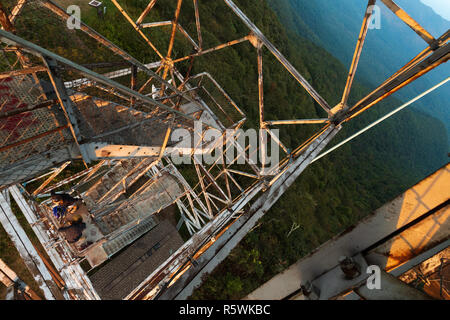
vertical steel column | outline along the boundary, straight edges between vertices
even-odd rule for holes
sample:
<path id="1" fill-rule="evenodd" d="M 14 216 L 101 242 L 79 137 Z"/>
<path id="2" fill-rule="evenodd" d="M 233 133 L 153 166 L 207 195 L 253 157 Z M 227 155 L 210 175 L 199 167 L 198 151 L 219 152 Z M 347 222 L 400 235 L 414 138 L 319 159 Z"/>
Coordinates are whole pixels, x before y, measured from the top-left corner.
<path id="1" fill-rule="evenodd" d="M 258 38 L 257 43 L 257 57 L 258 79 L 258 94 L 259 116 L 259 129 L 260 127 L 259 133 L 260 155 L 261 167 L 263 171 L 265 166 L 266 155 L 267 139 L 265 139 L 267 136 L 264 129 L 265 129 L 264 116 L 264 93 L 263 84 L 264 86 L 263 79 L 263 59 L 262 54 L 263 44 Z"/>
<path id="2" fill-rule="evenodd" d="M 131 90 L 136 91 L 137 79 L 137 74 L 138 70 L 136 66 L 134 65 L 132 65 L 131 68 L 131 75 L 130 86 Z M 136 100 L 133 96 L 131 99 L 131 106 L 133 107 L 135 103 Z"/>
<path id="3" fill-rule="evenodd" d="M 174 19 L 172 23 L 172 28 L 170 40 L 167 54 L 166 59 L 171 57 L 172 52 L 177 28 L 179 16 L 181 9 L 182 1 L 184 0 L 178 0 Z"/>

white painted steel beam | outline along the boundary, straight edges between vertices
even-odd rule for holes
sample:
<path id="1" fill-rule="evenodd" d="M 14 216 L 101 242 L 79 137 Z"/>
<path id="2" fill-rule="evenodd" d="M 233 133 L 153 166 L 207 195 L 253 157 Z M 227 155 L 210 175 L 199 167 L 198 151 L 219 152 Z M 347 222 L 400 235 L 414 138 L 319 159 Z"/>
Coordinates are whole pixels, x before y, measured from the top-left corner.
<path id="1" fill-rule="evenodd" d="M 195 287 L 199 285 L 207 274 L 211 273 L 218 264 L 224 260 L 229 253 L 245 236 L 257 222 L 271 207 L 309 164 L 326 145 L 336 135 L 340 128 L 330 126 L 322 132 L 320 136 L 312 142 L 296 160 L 288 166 L 278 178 L 251 206 L 249 210 L 245 213 L 230 226 L 221 237 L 216 240 L 196 261 L 196 266 L 191 266 L 182 277 L 174 283 L 161 294 L 157 299 L 186 299 L 191 295 Z"/>
<path id="2" fill-rule="evenodd" d="M 46 300 L 54 300 L 57 296 L 55 290 L 58 290 L 54 284 L 51 276 L 44 263 L 26 234 L 3 195 L 0 192 L 0 222 L 13 243 L 16 247 L 25 264 L 42 291 Z"/>
<path id="3" fill-rule="evenodd" d="M 86 274 L 79 265 L 78 263 L 73 263 L 74 259 L 69 252 L 64 242 L 60 242 L 57 248 L 49 244 L 55 242 L 54 236 L 54 232 L 46 228 L 41 218 L 30 206 L 17 186 L 13 186 L 8 189 L 11 193 L 26 219 L 32 228 L 38 239 L 45 249 L 55 267 L 64 281 L 67 289 L 70 290 L 74 290 L 85 295 L 81 298 L 88 299 L 99 299 L 99 297 Z M 71 299 L 71 297 L 66 290 L 63 294 L 64 294 L 65 299 Z"/>

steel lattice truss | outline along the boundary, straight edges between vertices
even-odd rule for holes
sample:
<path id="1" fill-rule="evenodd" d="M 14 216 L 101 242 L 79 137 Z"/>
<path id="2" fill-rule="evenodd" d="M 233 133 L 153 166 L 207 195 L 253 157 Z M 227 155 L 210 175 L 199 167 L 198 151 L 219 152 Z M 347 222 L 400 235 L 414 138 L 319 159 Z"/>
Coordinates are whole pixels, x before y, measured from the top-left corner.
<path id="1" fill-rule="evenodd" d="M 180 21 L 184 1 L 178 0 L 172 19 L 167 21 L 149 21 L 148 17 L 156 3 L 164 4 L 164 0 L 151 0 L 139 16 L 133 18 L 117 0 L 110 0 L 136 32 L 136 36 L 157 59 L 147 64 L 139 61 L 82 22 L 79 30 L 67 31 L 66 21 L 72 17 L 54 2 L 45 0 L 11 0 L 0 6 L 0 35 L 2 60 L 0 78 L 0 180 L 4 210 L 8 214 L 9 193 L 20 199 L 28 213 L 27 218 L 43 243 L 55 242 L 59 244 L 48 249 L 52 260 L 68 286 L 78 290 L 66 298 L 87 299 L 98 298 L 71 247 L 61 241 L 53 230 L 51 218 L 43 219 L 49 215 L 48 200 L 38 205 L 35 199 L 75 181 L 72 191 L 92 200 L 90 204 L 91 214 L 100 217 L 132 207 L 145 198 L 162 176 L 169 175 L 174 187 L 171 202 L 177 205 L 184 224 L 192 237 L 187 241 L 128 295 L 126 299 L 179 299 L 189 296 L 205 274 L 210 272 L 218 265 L 338 132 L 343 124 L 449 59 L 449 31 L 436 39 L 391 0 L 380 0 L 426 42 L 427 48 L 356 104 L 349 105 L 348 101 L 376 0 L 369 0 L 341 101 L 337 106 L 331 106 L 231 0 L 223 0 L 227 8 L 249 29 L 246 36 L 206 48 L 203 36 L 199 6 L 207 6 L 209 2 L 192 0 L 194 33 L 190 34 Z M 261 168 L 252 161 L 250 151 L 246 149 L 243 158 L 235 157 L 231 162 L 206 165 L 197 158 L 202 147 L 210 151 L 218 146 L 243 148 L 236 138 L 246 119 L 243 111 L 209 73 L 190 74 L 196 58 L 249 41 L 256 52 L 259 122 L 260 142 L 271 140 L 279 145 L 282 155 L 278 171 L 262 174 Z M 327 116 L 319 119 L 297 119 L 275 120 L 266 119 L 264 112 L 263 54 L 269 54 L 278 61 L 322 109 Z M 95 47 L 103 58 L 98 61 L 56 54 L 42 47 L 30 28 L 43 15 L 69 37 L 74 44 L 86 43 L 86 48 Z M 321 124 L 322 128 L 296 148 L 288 149 L 272 130 L 281 126 Z M 202 119 L 204 128 L 216 130 L 222 138 L 214 142 L 200 135 L 195 146 L 186 150 L 170 139 L 174 129 L 181 128 L 195 135 L 194 122 Z M 83 188 L 106 172 L 117 172 L 128 165 L 126 171 L 100 196 L 92 198 Z M 187 182 L 180 168 L 173 164 L 169 156 L 175 152 L 182 152 L 191 158 L 197 178 L 195 182 Z M 51 181 L 75 159 L 83 159 L 87 168 L 55 184 Z M 170 29 L 167 53 L 156 47 L 151 30 L 165 27 Z M 134 194 L 125 200 L 117 201 L 129 186 L 145 175 L 150 179 Z M 184 39 L 192 48 L 191 53 L 176 58 L 175 49 L 178 38 Z M 20 183 L 41 179 L 48 176 L 32 194 L 27 194 Z M 118 229 L 100 240 L 108 241 L 118 236 L 124 229 Z M 35 21 L 26 20 L 26 10 L 34 12 Z M 176 67 L 187 62 L 185 75 Z M 235 136 L 226 136 L 226 129 L 231 129 Z M 26 199 L 21 199 L 18 188 L 24 192 Z M 68 264 L 75 267 L 69 272 L 64 268 Z M 257 148 L 251 152 L 265 152 Z"/>

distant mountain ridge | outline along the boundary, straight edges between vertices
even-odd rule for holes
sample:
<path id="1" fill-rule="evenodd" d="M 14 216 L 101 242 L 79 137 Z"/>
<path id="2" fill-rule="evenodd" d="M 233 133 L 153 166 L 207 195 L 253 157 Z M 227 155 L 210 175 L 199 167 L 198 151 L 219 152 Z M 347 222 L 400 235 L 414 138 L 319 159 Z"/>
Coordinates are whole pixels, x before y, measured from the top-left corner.
<path id="1" fill-rule="evenodd" d="M 450 17 L 448 14 L 450 11 L 450 6 L 446 8 L 446 9 L 445 13 L 439 12 L 439 9 L 442 9 L 442 6 L 437 6 L 433 7 L 432 5 L 428 4 L 423 0 L 420 0 L 421 3 L 426 6 L 430 8 L 434 13 L 438 15 L 446 21 L 449 21 L 450 23 Z"/>
<path id="2" fill-rule="evenodd" d="M 446 8 L 445 9 L 440 5 L 433 5 L 426 3 L 428 2 L 424 0 L 420 0 L 423 4 L 430 7 L 435 13 L 439 15 L 444 19 L 448 21 L 450 21 L 450 6 L 449 6 Z M 443 8 L 444 10 L 442 13 Z M 429 0 L 431 1 L 433 0 Z"/>
<path id="3" fill-rule="evenodd" d="M 343 0 L 316 0 L 312 1 L 302 0 L 267 0 L 285 26 L 305 38 L 324 48 L 337 58 L 346 66 L 350 65 L 364 14 L 367 1 Z M 421 38 L 402 21 L 395 16 L 384 4 L 378 1 L 378 5 L 381 10 L 381 29 L 375 29 L 369 30 L 356 77 L 358 81 L 370 88 L 374 88 L 424 49 L 427 45 Z M 396 0 L 397 4 L 401 7 L 436 38 L 440 36 L 450 28 L 450 22 L 434 12 L 432 8 L 417 0 Z M 444 123 L 447 129 L 447 135 L 450 135 L 450 90 L 447 85 L 414 104 L 414 108 L 418 109 L 435 117 Z M 444 64 L 398 92 L 396 96 L 405 101 L 414 97 L 446 78 L 450 73 L 450 65 Z"/>

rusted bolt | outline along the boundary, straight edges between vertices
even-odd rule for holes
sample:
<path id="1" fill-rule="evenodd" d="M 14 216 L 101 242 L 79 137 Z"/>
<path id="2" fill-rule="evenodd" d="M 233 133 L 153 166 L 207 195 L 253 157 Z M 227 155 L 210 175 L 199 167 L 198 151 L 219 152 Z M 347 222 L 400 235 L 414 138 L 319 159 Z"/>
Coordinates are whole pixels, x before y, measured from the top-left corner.
<path id="1" fill-rule="evenodd" d="M 339 261 L 340 267 L 344 274 L 347 280 L 348 279 L 353 279 L 357 277 L 361 274 L 359 265 L 355 262 L 352 258 L 344 256 L 340 256 Z"/>

